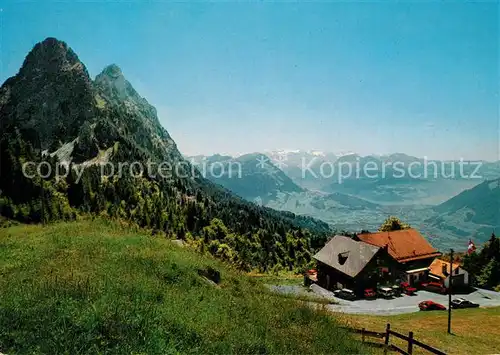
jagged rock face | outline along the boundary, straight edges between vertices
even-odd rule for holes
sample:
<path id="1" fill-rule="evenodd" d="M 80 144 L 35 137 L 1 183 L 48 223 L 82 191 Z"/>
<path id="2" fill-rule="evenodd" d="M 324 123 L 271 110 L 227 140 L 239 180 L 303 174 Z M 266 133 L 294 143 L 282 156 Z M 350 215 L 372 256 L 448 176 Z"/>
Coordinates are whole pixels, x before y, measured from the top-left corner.
<path id="1" fill-rule="evenodd" d="M 95 82 L 96 86 L 101 90 L 101 92 L 107 99 L 115 101 L 128 101 L 140 103 L 141 102 L 147 103 L 147 101 L 138 95 L 138 93 L 134 90 L 132 86 L 125 78 L 120 68 L 116 64 L 112 64 L 103 69 L 103 71 L 96 77 Z"/>
<path id="2" fill-rule="evenodd" d="M 53 38 L 46 38 L 43 42 L 37 43 L 25 59 L 19 73 L 21 76 L 28 77 L 32 74 L 32 78 L 36 77 L 36 73 L 54 74 L 58 75 L 62 71 L 73 70 L 75 69 L 84 72 L 88 79 L 88 75 L 86 69 L 72 49 L 68 47 L 66 43 Z"/>
<path id="3" fill-rule="evenodd" d="M 52 153 L 71 142 L 75 142 L 71 154 L 74 162 L 82 162 L 94 158 L 100 151 L 108 149 L 117 141 L 127 139 L 138 148 L 154 153 L 155 159 L 178 160 L 182 159 L 173 140 L 159 122 L 155 108 L 136 92 L 117 65 L 108 66 L 92 81 L 83 63 L 67 44 L 54 38 L 48 38 L 42 42 L 36 44 L 26 58 L 18 74 L 5 82 L 0 90 L 0 115 L 2 131 L 7 134 L 20 134 L 23 140 L 31 143 L 34 148 Z"/>
<path id="4" fill-rule="evenodd" d="M 92 88 L 92 82 L 84 65 L 79 61 L 78 57 L 65 43 L 52 38 L 48 38 L 35 46 L 26 58 L 21 69 L 17 75 L 7 80 L 0 89 L 0 114 L 3 132 L 10 132 L 17 131 L 26 139 L 33 143 L 34 147 L 44 150 L 55 150 L 64 142 L 75 138 L 78 134 L 81 125 L 86 121 L 94 121 L 96 116 L 96 102 Z"/>
<path id="5" fill-rule="evenodd" d="M 98 100 L 102 109 L 114 109 L 117 113 L 113 124 L 132 135 L 136 141 L 146 149 L 154 151 L 158 154 L 175 160 L 182 159 L 174 142 L 168 133 L 159 122 L 156 109 L 144 98 L 139 95 L 132 86 L 125 78 L 120 68 L 117 65 L 113 64 L 106 67 L 96 78 L 94 83 L 98 96 Z"/>

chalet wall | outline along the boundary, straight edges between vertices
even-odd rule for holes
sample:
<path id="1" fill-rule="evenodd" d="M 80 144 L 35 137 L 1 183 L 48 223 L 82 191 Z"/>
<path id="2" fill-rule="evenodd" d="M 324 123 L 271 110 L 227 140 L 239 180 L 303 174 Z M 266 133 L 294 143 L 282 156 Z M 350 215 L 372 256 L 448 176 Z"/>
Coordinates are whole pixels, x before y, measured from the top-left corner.
<path id="1" fill-rule="evenodd" d="M 457 286 L 459 285 L 463 285 L 467 286 L 469 283 L 469 275 L 467 271 L 461 268 L 458 268 L 459 271 L 457 275 L 454 270 L 454 276 L 453 274 L 454 280 L 453 285 Z M 444 281 L 444 285 L 445 287 L 449 287 L 449 285 L 450 277 L 448 276 Z"/>
<path id="2" fill-rule="evenodd" d="M 377 273 L 378 266 L 377 263 L 377 258 L 373 258 L 355 278 L 353 278 L 323 263 L 318 262 L 317 271 L 318 284 L 322 287 L 331 290 L 346 288 L 353 290 L 358 296 L 362 296 L 366 288 L 376 288 L 378 280 Z"/>

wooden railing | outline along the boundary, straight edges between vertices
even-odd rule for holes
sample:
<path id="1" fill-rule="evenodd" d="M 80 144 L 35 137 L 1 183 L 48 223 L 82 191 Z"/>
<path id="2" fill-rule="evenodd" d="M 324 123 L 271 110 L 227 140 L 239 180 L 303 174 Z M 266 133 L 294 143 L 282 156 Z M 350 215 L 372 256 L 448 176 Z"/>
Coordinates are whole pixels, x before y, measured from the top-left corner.
<path id="1" fill-rule="evenodd" d="M 402 354 L 409 355 L 413 354 L 414 347 L 417 346 L 426 350 L 433 354 L 440 355 L 446 355 L 446 353 L 413 338 L 413 332 L 410 331 L 408 335 L 405 335 L 391 330 L 390 324 L 387 324 L 385 332 L 378 332 L 367 330 L 364 328 L 360 329 L 350 328 L 346 328 L 351 332 L 361 334 L 362 342 L 370 346 L 382 348 L 384 349 L 384 355 L 389 351 L 394 351 Z M 407 346 L 406 350 L 403 349 L 394 344 L 390 343 L 391 336 L 401 339 L 407 342 Z M 383 339 L 383 343 L 379 342 L 367 341 L 366 337 L 370 338 Z"/>

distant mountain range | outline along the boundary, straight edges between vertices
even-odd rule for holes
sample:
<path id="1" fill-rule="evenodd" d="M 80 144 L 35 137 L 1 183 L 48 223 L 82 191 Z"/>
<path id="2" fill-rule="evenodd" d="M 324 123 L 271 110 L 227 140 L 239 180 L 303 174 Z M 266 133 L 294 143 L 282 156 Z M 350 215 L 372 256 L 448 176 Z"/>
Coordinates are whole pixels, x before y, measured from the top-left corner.
<path id="1" fill-rule="evenodd" d="M 500 178 L 500 162 L 466 162 L 454 161 L 430 161 L 400 153 L 383 156 L 361 156 L 353 153 L 341 154 L 296 150 L 255 153 L 235 158 L 217 155 L 209 157 L 201 156 L 190 158 L 200 164 L 204 161 L 206 166 L 211 166 L 216 162 L 225 166 L 230 162 L 242 162 L 241 177 L 224 175 L 220 178 L 206 176 L 211 180 L 254 202 L 273 208 L 316 217 L 329 223 L 336 228 L 348 230 L 375 229 L 387 215 L 397 215 L 426 233 L 435 246 L 465 248 L 463 238 L 473 237 L 480 241 L 486 240 L 493 228 L 500 228 L 498 188 L 493 188 Z M 374 168 L 358 175 L 347 176 L 347 171 L 340 170 L 345 178 L 338 182 L 339 173 L 325 177 L 327 168 L 340 166 L 347 170 L 350 163 L 352 169 L 370 165 Z M 412 166 L 412 176 L 400 176 L 398 165 L 405 168 Z M 266 170 L 259 166 L 259 157 L 263 157 L 270 163 Z M 303 165 L 310 169 L 303 175 Z M 385 175 L 382 175 L 382 167 L 385 163 Z M 379 177 L 372 178 L 370 174 L 379 174 Z"/>
<path id="2" fill-rule="evenodd" d="M 443 203 L 433 208 L 434 215 L 424 221 L 430 228 L 442 231 L 448 231 L 450 236 L 454 236 L 457 238 L 471 238 L 482 241 L 487 239 L 493 231 L 500 232 L 500 179 L 486 181 L 472 188 L 465 191 Z"/>
<path id="3" fill-rule="evenodd" d="M 269 157 L 272 163 L 286 174 L 296 185 L 309 190 L 330 193 L 345 193 L 380 204 L 391 205 L 396 204 L 435 205 L 443 202 L 466 189 L 470 188 L 487 179 L 493 179 L 500 176 L 500 162 L 472 161 L 451 161 L 429 160 L 412 156 L 402 153 L 396 153 L 388 155 L 373 155 L 363 156 L 353 153 L 342 154 L 317 151 L 286 150 L 278 150 L 264 153 L 255 153 L 256 156 L 261 155 Z M 200 160 L 212 161 L 214 157 L 199 156 L 194 158 Z M 227 186 L 225 181 L 220 184 Z"/>
<path id="4" fill-rule="evenodd" d="M 199 169 L 203 176 L 215 183 L 219 184 L 246 199 L 252 201 L 256 199 L 258 203 L 263 204 L 276 198 L 278 192 L 287 193 L 301 192 L 305 190 L 296 184 L 282 171 L 278 168 L 268 156 L 258 153 L 252 153 L 243 155 L 235 158 L 218 154 L 208 157 L 203 156 L 189 157 L 188 159 Z"/>

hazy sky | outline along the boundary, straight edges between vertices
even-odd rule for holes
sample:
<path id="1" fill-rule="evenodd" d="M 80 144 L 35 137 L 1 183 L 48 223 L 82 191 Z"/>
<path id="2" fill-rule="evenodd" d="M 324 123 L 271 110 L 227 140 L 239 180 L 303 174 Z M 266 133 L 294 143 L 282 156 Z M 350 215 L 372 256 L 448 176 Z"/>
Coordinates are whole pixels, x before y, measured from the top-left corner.
<path id="1" fill-rule="evenodd" d="M 328 151 L 354 151 L 362 154 L 399 152 L 435 158 L 499 159 L 499 5 L 496 1 L 464 4 L 437 1 L 424 3 L 250 3 L 225 3 L 169 4 L 165 2 L 91 3 L 2 3 L 0 38 L 1 51 L 0 82 L 16 73 L 27 53 L 34 44 L 50 36 L 66 41 L 80 57 L 94 78 L 107 64 L 117 63 L 140 94 L 157 107 L 161 121 L 185 154 L 240 153 L 279 148 L 294 149 L 318 149 Z"/>

